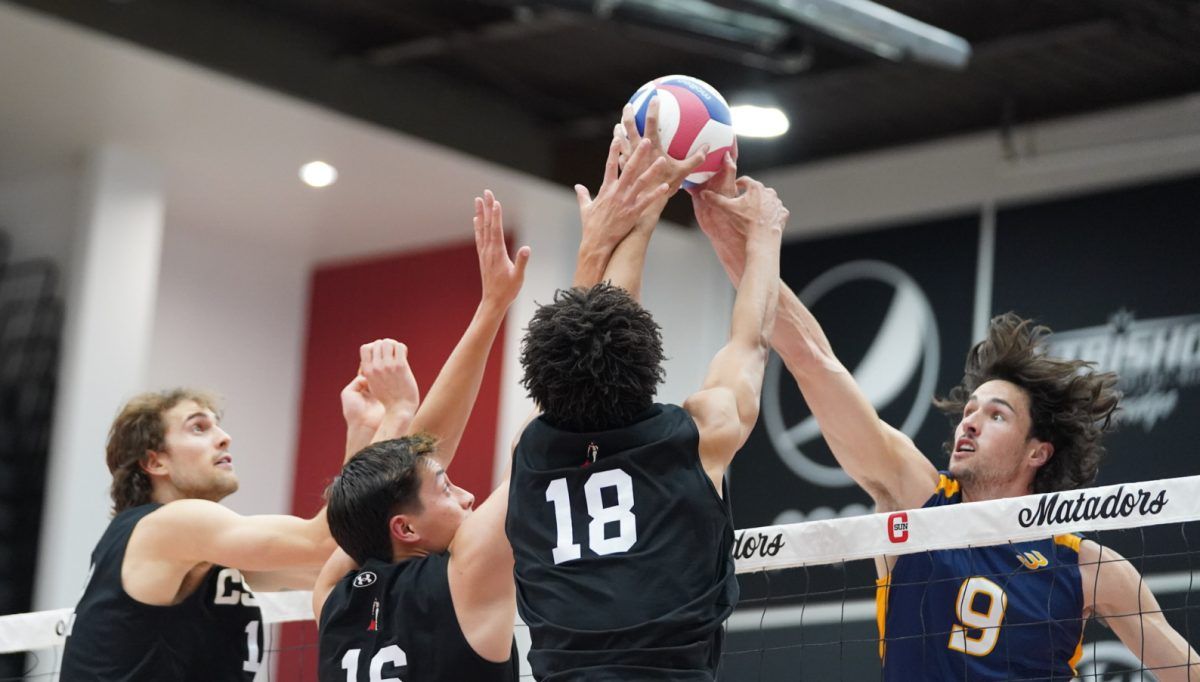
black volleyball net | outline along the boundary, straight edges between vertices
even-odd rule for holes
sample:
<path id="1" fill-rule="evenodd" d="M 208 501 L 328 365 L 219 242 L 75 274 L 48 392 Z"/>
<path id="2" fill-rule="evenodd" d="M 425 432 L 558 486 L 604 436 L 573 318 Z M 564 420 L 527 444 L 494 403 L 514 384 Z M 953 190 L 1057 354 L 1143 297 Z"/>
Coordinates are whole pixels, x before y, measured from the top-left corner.
<path id="1" fill-rule="evenodd" d="M 1101 681 L 1200 680 L 1200 662 L 1188 646 L 1200 633 L 1200 482 L 1197 476 L 966 504 L 739 530 L 734 549 L 742 590 L 741 603 L 726 624 L 725 648 L 717 678 L 723 682 L 967 679 L 1025 680 L 1078 679 Z M 308 593 L 258 594 L 264 622 L 263 656 L 255 680 L 316 680 L 316 639 Z M 56 680 L 70 608 L 0 617 L 0 655 L 21 659 L 21 674 L 0 679 Z M 1057 571 L 1071 571 L 1047 549 L 1073 542 L 1074 535 L 1101 547 L 1091 564 L 1073 569 L 1079 595 L 1089 603 L 1126 603 L 1127 610 L 1102 619 L 1058 608 L 1051 619 L 1016 621 L 1016 603 L 1029 595 L 1070 604 L 1069 580 L 1047 580 Z M 898 608 L 896 594 L 907 589 L 906 607 L 923 606 L 948 589 L 955 595 L 944 607 L 953 611 L 947 619 L 908 618 L 917 626 L 880 636 L 880 610 Z M 910 566 L 934 565 L 948 550 L 966 557 L 967 569 L 917 580 L 889 570 L 885 557 L 905 557 Z M 1061 640 L 1064 632 L 1083 635 L 1071 650 L 1048 658 L 1044 670 L 1021 663 L 1044 641 Z M 1125 582 L 1082 578 L 1132 569 L 1137 572 L 1131 588 L 1153 596 L 1122 601 L 1112 595 Z M 1164 622 L 1177 636 L 1175 652 L 1157 653 Z M 519 622 L 515 633 L 523 659 L 529 648 L 528 632 Z M 988 564 L 987 557 L 1012 557 L 1005 565 Z M 1034 576 L 1057 585 L 1051 590 L 1037 587 Z M 880 593 L 880 576 L 891 579 L 887 593 Z M 903 660 L 890 658 L 906 648 L 909 653 Z M 976 665 L 976 658 L 987 658 L 991 667 Z M 1026 542 L 1049 541 L 1033 550 Z M 533 679 L 522 660 L 523 679 Z"/>

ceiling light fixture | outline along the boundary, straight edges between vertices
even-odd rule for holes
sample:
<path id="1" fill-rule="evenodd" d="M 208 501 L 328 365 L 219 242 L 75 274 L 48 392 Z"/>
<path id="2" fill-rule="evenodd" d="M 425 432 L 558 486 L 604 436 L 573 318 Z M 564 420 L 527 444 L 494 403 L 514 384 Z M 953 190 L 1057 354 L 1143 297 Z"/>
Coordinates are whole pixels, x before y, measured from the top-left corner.
<path id="1" fill-rule="evenodd" d="M 301 166 L 299 173 L 301 180 L 306 184 L 315 188 L 321 188 L 326 187 L 336 182 L 338 175 L 337 169 L 328 163 L 321 161 L 312 161 Z"/>
<path id="2" fill-rule="evenodd" d="M 731 113 L 734 130 L 739 137 L 760 138 L 771 138 L 781 136 L 787 132 L 790 126 L 787 116 L 781 109 L 774 107 L 765 107 L 753 105 L 736 105 L 731 107 Z"/>

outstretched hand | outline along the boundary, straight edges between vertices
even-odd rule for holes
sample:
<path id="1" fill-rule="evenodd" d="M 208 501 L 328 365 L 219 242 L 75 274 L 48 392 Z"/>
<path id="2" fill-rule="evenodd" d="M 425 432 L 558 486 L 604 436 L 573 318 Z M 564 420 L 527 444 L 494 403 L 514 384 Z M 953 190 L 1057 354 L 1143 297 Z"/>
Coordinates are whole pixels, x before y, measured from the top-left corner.
<path id="1" fill-rule="evenodd" d="M 343 388 L 340 395 L 343 416 L 348 428 L 361 428 L 373 434 L 378 429 L 384 415 L 385 409 L 382 403 L 371 393 L 369 384 L 365 376 L 358 374 L 352 381 Z"/>
<path id="2" fill-rule="evenodd" d="M 617 164 L 623 169 L 634 150 L 643 139 L 650 141 L 655 160 L 664 159 L 663 164 L 658 168 L 659 180 L 669 183 L 669 191 L 663 202 L 678 190 L 687 176 L 693 173 L 707 158 L 710 147 L 704 144 L 692 154 L 682 159 L 671 157 L 664 148 L 659 133 L 659 124 L 660 100 L 656 97 L 649 102 L 647 108 L 643 136 L 638 130 L 632 105 L 626 104 L 623 110 L 621 123 L 614 129 L 614 136 L 621 141 L 621 151 Z"/>
<path id="3" fill-rule="evenodd" d="M 517 251 L 515 261 L 509 257 L 504 235 L 502 205 L 490 190 L 485 190 L 482 198 L 476 196 L 473 224 L 482 285 L 482 299 L 506 308 L 514 301 L 522 286 L 531 251 L 530 246 L 523 246 Z"/>
<path id="4" fill-rule="evenodd" d="M 614 135 L 606 162 L 603 182 L 595 197 L 591 197 L 587 188 L 579 183 L 575 188 L 582 221 L 584 242 L 611 249 L 621 242 L 636 225 L 640 216 L 650 207 L 658 202 L 664 202 L 669 195 L 670 185 L 664 180 L 667 162 L 656 155 L 649 140 L 644 140 L 632 151 L 622 170 L 618 168 L 618 160 L 623 146 L 622 137 Z"/>
<path id="5" fill-rule="evenodd" d="M 419 404 L 419 389 L 407 358 L 407 346 L 392 339 L 382 339 L 360 346 L 360 373 L 369 386 L 369 395 L 378 400 L 386 411 L 414 414 Z"/>
<path id="6" fill-rule="evenodd" d="M 703 190 L 692 194 L 693 205 L 700 228 L 710 240 L 721 262 L 736 283 L 745 267 L 745 244 L 749 237 L 779 238 L 790 215 L 773 189 L 765 187 L 762 183 L 745 176 L 734 181 L 733 176 L 736 169 L 727 154 L 721 170 Z"/>

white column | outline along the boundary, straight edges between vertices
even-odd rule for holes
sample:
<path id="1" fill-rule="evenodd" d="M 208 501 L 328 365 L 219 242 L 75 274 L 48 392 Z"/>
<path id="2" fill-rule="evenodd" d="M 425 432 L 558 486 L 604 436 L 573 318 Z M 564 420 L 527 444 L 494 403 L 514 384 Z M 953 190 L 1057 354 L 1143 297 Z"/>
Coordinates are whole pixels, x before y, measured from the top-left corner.
<path id="1" fill-rule="evenodd" d="M 89 567 L 90 553 L 109 521 L 111 507 L 108 495 L 110 479 L 104 460 L 104 447 L 110 422 L 121 403 L 142 387 L 150 343 L 164 220 L 163 174 L 155 163 L 119 148 L 105 146 L 93 152 L 85 164 L 80 218 L 67 274 L 66 312 L 59 383 L 56 400 L 34 603 L 35 610 L 72 606 L 80 594 Z"/>
<path id="2" fill-rule="evenodd" d="M 503 480 L 510 466 L 511 445 L 534 406 L 520 382 L 523 374 L 520 362 L 520 344 L 526 328 L 538 304 L 550 303 L 557 289 L 570 287 L 573 278 L 580 237 L 579 213 L 574 197 L 562 191 L 554 194 L 529 192 L 532 196 L 518 198 L 511 211 L 505 203 L 506 222 L 511 222 L 516 231 L 515 247 L 530 245 L 532 252 L 521 293 L 510 308 L 505 322 L 499 403 L 499 413 L 493 475 L 494 485 Z"/>

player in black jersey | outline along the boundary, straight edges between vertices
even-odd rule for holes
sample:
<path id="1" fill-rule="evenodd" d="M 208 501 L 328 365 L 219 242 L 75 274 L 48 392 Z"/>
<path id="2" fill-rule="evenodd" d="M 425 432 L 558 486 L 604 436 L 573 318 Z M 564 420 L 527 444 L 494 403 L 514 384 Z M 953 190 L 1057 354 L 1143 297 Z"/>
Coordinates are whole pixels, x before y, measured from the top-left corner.
<path id="1" fill-rule="evenodd" d="M 734 307 L 730 339 L 711 362 L 703 387 L 680 406 L 656 404 L 652 399 L 663 376 L 660 328 L 637 300 L 646 247 L 667 197 L 706 153 L 683 162 L 667 161 L 656 141 L 656 111 L 652 109 L 644 141 L 629 122 L 615 137 L 602 186 L 594 201 L 578 187 L 584 229 L 576 285 L 537 310 L 522 344 L 523 381 L 542 414 L 523 431 L 514 452 L 507 529 L 515 557 L 518 607 L 533 639 L 529 658 L 536 680 L 606 682 L 621 680 L 711 681 L 715 678 L 722 646 L 722 625 L 737 601 L 738 590 L 731 551 L 733 528 L 723 474 L 756 422 L 776 294 L 781 233 L 788 214 L 772 190 L 745 178 L 741 197 L 720 200 L 721 207 L 751 235 L 744 250 L 748 263 Z M 666 185 L 634 191 L 640 178 L 658 168 Z M 597 263 L 607 263 L 604 283 L 595 284 Z M 633 150 L 619 172 L 618 155 Z"/>
<path id="2" fill-rule="evenodd" d="M 201 682 L 232 682 L 252 679 L 261 664 L 263 637 L 261 617 L 248 582 L 259 590 L 309 587 L 334 546 L 323 511 L 312 519 L 271 515 L 241 516 L 218 503 L 238 488 L 228 434 L 221 428 L 215 398 L 197 391 L 177 390 L 140 395 L 126 404 L 114 422 L 107 443 L 107 461 L 113 477 L 114 518 L 93 552 L 91 574 L 71 620 L 61 668 L 62 682 L 96 682 L 177 680 Z M 359 449 L 380 428 L 405 429 L 416 405 L 416 395 L 386 395 L 387 388 L 405 384 L 395 377 L 408 373 L 402 345 L 384 340 L 361 347 L 362 373 L 341 393 L 348 426 L 347 448 Z M 379 388 L 380 395 L 370 394 L 367 381 Z"/>
<path id="3" fill-rule="evenodd" d="M 519 249 L 515 263 L 509 259 L 504 240 L 501 205 L 490 192 L 476 201 L 475 234 L 484 294 L 474 319 L 439 375 L 410 427 L 436 436 L 415 435 L 376 443 L 353 456 L 328 492 L 330 528 L 340 546 L 323 569 L 313 592 L 313 606 L 320 629 L 319 680 L 332 682 L 402 679 L 406 682 L 515 682 L 519 664 L 513 637 L 515 610 L 511 551 L 503 534 L 507 483 L 472 513 L 474 496 L 451 483 L 446 473 L 476 398 L 490 349 L 507 310 L 521 288 L 530 249 Z"/>
<path id="4" fill-rule="evenodd" d="M 892 511 L 1073 489 L 1092 483 L 1104 450 L 1100 442 L 1119 401 L 1115 374 L 1096 372 L 1090 363 L 1052 358 L 1046 352 L 1048 329 L 1010 313 L 991 319 L 986 337 L 969 350 L 962 381 L 938 407 L 959 419 L 951 440 L 949 471 L 939 472 L 907 435 L 883 422 L 848 370 L 838 360 L 818 321 L 786 285 L 780 282 L 778 317 L 771 343 L 798 384 L 838 464 L 874 499 L 877 511 Z M 1200 657 L 1167 620 L 1136 567 L 1109 548 L 1076 536 L 1060 536 L 1037 542 L 879 558 L 884 680 L 1065 679 L 1074 675 L 1084 622 L 1094 616 L 1107 625 L 1159 680 L 1200 679 Z M 744 232 L 728 221 L 715 193 L 692 197 L 697 218 L 734 283 L 745 265 L 743 253 Z M 729 162 L 710 185 L 719 192 L 732 193 L 733 164 Z M 1031 568 L 1053 567 L 1036 575 L 1019 555 L 1028 551 L 1040 560 Z"/>

